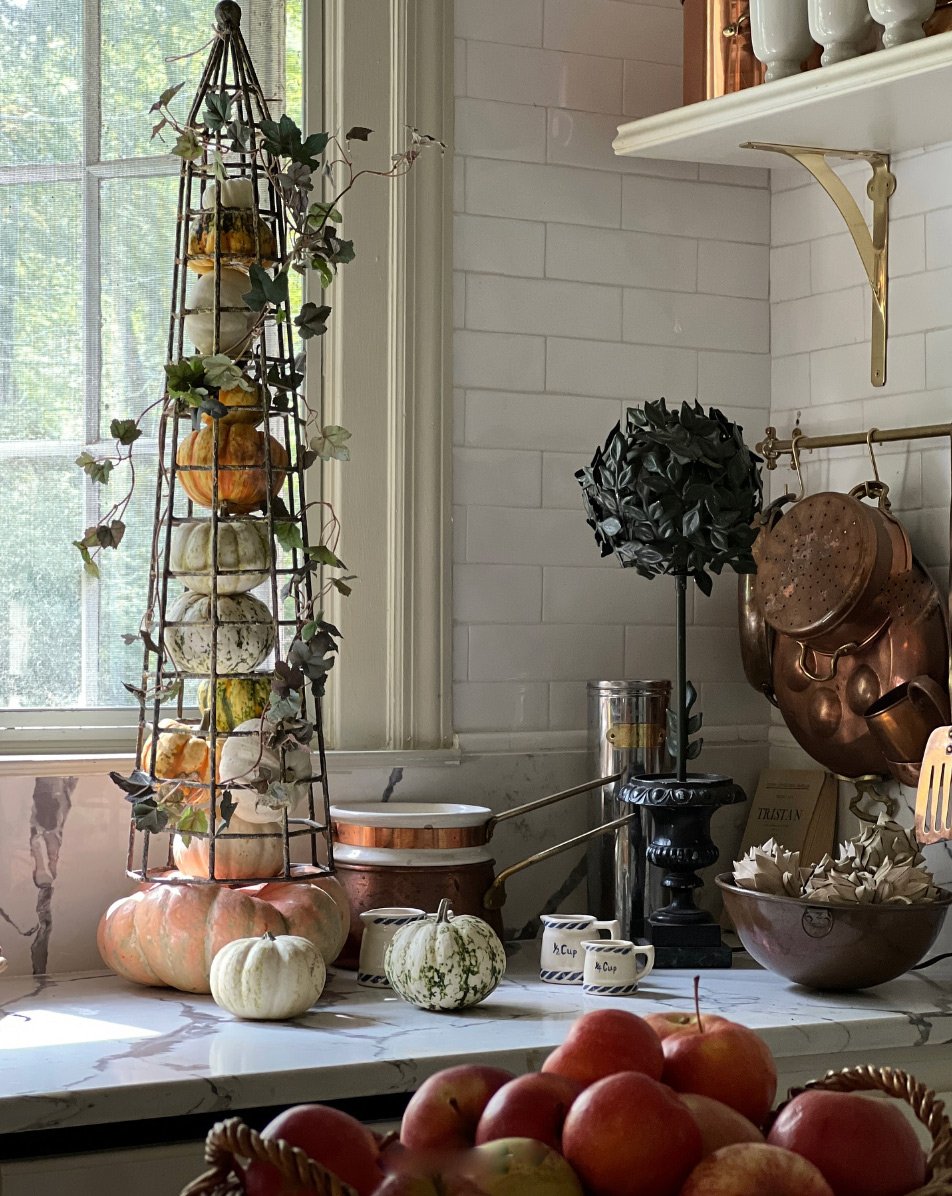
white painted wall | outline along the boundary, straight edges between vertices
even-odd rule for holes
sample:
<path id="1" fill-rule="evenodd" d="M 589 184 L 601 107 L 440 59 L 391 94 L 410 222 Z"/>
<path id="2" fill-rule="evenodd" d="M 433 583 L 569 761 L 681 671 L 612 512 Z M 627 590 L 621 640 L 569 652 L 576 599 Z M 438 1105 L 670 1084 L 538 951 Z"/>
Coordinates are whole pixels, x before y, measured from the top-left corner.
<path id="1" fill-rule="evenodd" d="M 649 4 L 607 0 L 456 0 L 456 65 L 455 542 L 455 724 L 464 746 L 496 751 L 585 744 L 585 680 L 598 677 L 670 677 L 674 662 L 672 584 L 646 581 L 599 557 L 573 477 L 630 404 L 660 398 L 715 404 L 746 426 L 752 443 L 767 423 L 769 388 L 768 173 L 615 159 L 610 146 L 618 123 L 680 104 L 682 21 L 679 0 Z M 769 718 L 766 705 L 744 684 L 735 635 L 734 575 L 718 583 L 712 600 L 694 596 L 688 667 L 700 690 L 709 741 L 763 743 Z"/>

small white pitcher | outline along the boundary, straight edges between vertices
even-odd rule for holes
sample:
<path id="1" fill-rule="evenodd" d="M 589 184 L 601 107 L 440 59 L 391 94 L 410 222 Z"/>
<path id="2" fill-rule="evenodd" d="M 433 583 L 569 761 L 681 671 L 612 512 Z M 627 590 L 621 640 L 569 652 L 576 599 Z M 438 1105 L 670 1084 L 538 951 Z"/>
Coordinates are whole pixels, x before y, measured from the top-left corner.
<path id="1" fill-rule="evenodd" d="M 622 996 L 636 992 L 639 981 L 650 973 L 654 965 L 655 949 L 652 944 L 636 944 L 630 941 L 617 939 L 607 940 L 584 941 L 583 992 L 591 995 Z M 644 955 L 644 964 L 639 968 L 638 955 Z"/>
<path id="2" fill-rule="evenodd" d="M 865 53 L 871 46 L 871 34 L 875 27 L 867 7 L 867 0 L 809 0 L 808 11 L 810 32 L 814 40 L 825 48 L 820 60 L 822 66 L 829 66 Z"/>
<path id="3" fill-rule="evenodd" d="M 398 928 L 426 917 L 424 910 L 411 907 L 381 907 L 362 912 L 359 916 L 364 925 L 360 948 L 357 976 L 358 983 L 369 987 L 384 988 L 390 987 L 385 971 L 384 960 L 387 948 Z"/>
<path id="4" fill-rule="evenodd" d="M 802 62 L 811 54 L 814 44 L 810 31 L 806 0 L 750 0 L 750 22 L 753 54 L 766 68 L 765 82 L 787 77 L 800 72 Z"/>
<path id="5" fill-rule="evenodd" d="M 935 0 L 868 0 L 869 11 L 875 21 L 884 26 L 883 39 L 884 49 L 922 39 L 925 35 L 922 24 L 934 13 L 936 5 Z"/>
<path id="6" fill-rule="evenodd" d="M 540 961 L 540 978 L 548 983 L 571 984 L 582 984 L 584 950 L 581 944 L 604 930 L 610 938 L 620 938 L 620 924 L 617 920 L 599 921 L 591 914 L 555 914 L 540 916 L 545 928 L 543 932 Z"/>

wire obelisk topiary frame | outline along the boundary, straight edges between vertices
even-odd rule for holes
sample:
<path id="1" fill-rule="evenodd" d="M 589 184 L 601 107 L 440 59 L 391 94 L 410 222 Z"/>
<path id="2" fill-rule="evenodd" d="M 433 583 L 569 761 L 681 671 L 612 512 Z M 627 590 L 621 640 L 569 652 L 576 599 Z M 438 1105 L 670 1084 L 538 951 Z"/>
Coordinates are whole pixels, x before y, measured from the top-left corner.
<path id="1" fill-rule="evenodd" d="M 167 831 L 160 834 L 161 858 L 156 859 L 156 831 L 133 818 L 127 869 L 133 879 L 177 883 L 245 885 L 275 879 L 307 880 L 333 871 L 326 761 L 319 686 L 313 686 L 311 711 L 319 771 L 293 781 L 307 785 L 307 806 L 289 817 L 287 808 L 274 813 L 282 832 L 236 833 L 228 827 L 228 786 L 218 780 L 216 763 L 224 741 L 235 733 L 219 729 L 220 682 L 250 676 L 270 679 L 271 673 L 219 671 L 220 598 L 219 577 L 250 572 L 247 565 L 219 569 L 219 532 L 233 518 L 248 519 L 247 509 L 235 512 L 219 499 L 226 472 L 250 467 L 219 460 L 224 428 L 211 403 L 212 455 L 210 466 L 176 463 L 182 437 L 201 426 L 199 410 L 188 411 L 167 386 L 159 415 L 158 465 L 148 603 L 142 634 L 145 644 L 136 766 L 156 788 L 168 781 L 155 775 L 161 736 L 176 733 L 159 725 L 172 711 L 181 722 L 186 702 L 182 683 L 197 678 L 207 682 L 207 726 L 193 728 L 208 735 L 209 779 L 187 779 L 188 790 L 208 795 L 195 804 L 207 813 L 207 830 L 186 832 L 208 840 L 208 875 L 184 876 L 172 868 L 172 844 Z M 253 318 L 252 309 L 223 304 L 220 275 L 230 256 L 222 251 L 222 189 L 227 180 L 249 180 L 253 196 L 254 256 L 247 259 L 265 269 L 287 255 L 288 223 L 274 159 L 262 147 L 260 124 L 271 117 L 239 25 L 241 9 L 227 0 L 216 7 L 216 35 L 188 115 L 187 128 L 201 127 L 200 113 L 209 96 L 230 97 L 235 120 L 243 127 L 244 141 L 237 141 L 224 125 L 204 138 L 193 159 L 182 158 L 168 349 L 170 364 L 187 357 L 186 332 L 188 262 L 198 256 L 211 258 L 214 281 L 212 355 L 222 350 L 222 314 L 238 311 Z M 275 659 L 280 662 L 308 619 L 314 619 L 311 573 L 303 551 L 291 546 L 282 565 L 275 534 L 275 520 L 298 527 L 296 542 L 308 544 L 303 483 L 307 411 L 299 389 L 301 378 L 296 363 L 288 298 L 257 320 L 251 341 L 233 354 L 236 362 L 257 384 L 263 413 L 264 470 L 267 495 L 258 512 L 266 524 L 271 549 L 266 604 L 270 607 Z M 210 524 L 210 666 L 207 673 L 188 672 L 176 667 L 169 654 L 165 634 L 178 624 L 170 617 L 170 583 L 176 576 L 171 563 L 174 528 L 186 521 Z M 226 840 L 263 838 L 282 840 L 283 868 L 277 875 L 231 877 L 215 875 L 216 845 Z M 183 490 L 180 473 L 201 468 L 210 473 L 211 506 L 196 509 Z M 214 250 L 200 255 L 189 252 L 192 222 L 204 216 L 215 230 Z M 308 838 L 307 863 L 292 865 L 292 841 L 302 836 Z M 286 780 L 286 744 L 275 749 L 281 763 L 281 781 Z M 202 201 L 212 183 L 216 183 L 214 205 L 203 208 Z M 278 379 L 281 398 L 276 402 L 267 382 Z M 281 589 L 293 575 L 299 580 L 286 595 Z M 275 459 L 278 444 L 288 463 Z M 285 484 L 274 485 L 278 474 L 286 475 Z"/>

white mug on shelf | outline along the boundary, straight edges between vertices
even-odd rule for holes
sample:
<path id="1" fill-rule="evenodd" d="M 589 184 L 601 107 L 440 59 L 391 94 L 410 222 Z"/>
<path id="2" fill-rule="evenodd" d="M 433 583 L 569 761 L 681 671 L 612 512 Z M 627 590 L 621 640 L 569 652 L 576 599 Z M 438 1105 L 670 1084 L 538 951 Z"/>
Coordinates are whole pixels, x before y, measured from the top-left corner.
<path id="1" fill-rule="evenodd" d="M 814 40 L 825 48 L 820 60 L 822 66 L 829 66 L 858 56 L 870 48 L 870 36 L 874 27 L 867 5 L 867 0 L 809 0 L 808 8 L 810 32 Z"/>
<path id="2" fill-rule="evenodd" d="M 407 924 L 422 919 L 426 916 L 424 910 L 411 907 L 382 907 L 364 911 L 359 915 L 364 927 L 361 940 L 357 976 L 358 983 L 369 987 L 384 988 L 390 987 L 384 968 L 384 959 L 387 947 L 399 928 Z"/>
<path id="3" fill-rule="evenodd" d="M 765 65 L 767 82 L 799 73 L 802 63 L 811 53 L 814 43 L 810 31 L 807 6 L 807 0 L 750 0 L 750 17 L 753 52 L 758 61 Z"/>
<path id="4" fill-rule="evenodd" d="M 921 39 L 925 36 L 922 24 L 934 13 L 936 6 L 935 0 L 868 0 L 869 11 L 873 19 L 884 27 L 883 38 L 884 49 Z"/>
<path id="5" fill-rule="evenodd" d="M 654 965 L 655 950 L 652 944 L 636 944 L 627 940 L 606 940 L 584 941 L 585 956 L 583 970 L 583 992 L 592 995 L 619 996 L 633 994 L 637 989 L 639 981 L 650 973 Z M 644 955 L 644 963 L 639 967 L 638 959 L 640 955 Z"/>
<path id="6" fill-rule="evenodd" d="M 540 961 L 540 978 L 548 983 L 581 984 L 583 977 L 584 941 L 592 939 L 602 931 L 606 931 L 610 938 L 618 939 L 621 933 L 620 924 L 617 920 L 599 921 L 591 914 L 555 914 L 540 916 L 545 928 L 543 932 Z"/>

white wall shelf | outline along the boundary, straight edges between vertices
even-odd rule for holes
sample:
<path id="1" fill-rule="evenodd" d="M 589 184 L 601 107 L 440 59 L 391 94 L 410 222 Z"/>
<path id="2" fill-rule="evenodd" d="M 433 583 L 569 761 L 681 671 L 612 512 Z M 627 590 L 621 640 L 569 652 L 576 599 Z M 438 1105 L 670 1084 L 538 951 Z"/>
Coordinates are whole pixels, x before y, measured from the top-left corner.
<path id="1" fill-rule="evenodd" d="M 840 149 L 870 149 L 892 154 L 952 140 L 952 33 L 944 33 L 915 42 L 621 125 L 613 144 L 617 155 L 644 158 L 759 167 L 792 168 L 797 164 L 791 159 L 740 148 L 742 142 L 755 141 Z"/>

